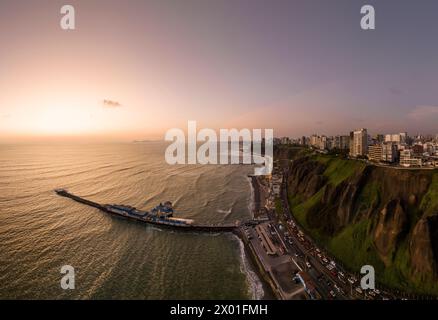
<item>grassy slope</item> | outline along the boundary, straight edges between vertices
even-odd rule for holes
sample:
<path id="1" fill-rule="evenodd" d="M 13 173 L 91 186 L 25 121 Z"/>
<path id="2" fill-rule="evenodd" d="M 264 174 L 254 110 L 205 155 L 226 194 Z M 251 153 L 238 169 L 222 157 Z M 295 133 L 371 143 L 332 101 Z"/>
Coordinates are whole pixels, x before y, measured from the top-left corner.
<path id="1" fill-rule="evenodd" d="M 366 165 L 364 162 L 353 160 L 348 160 L 339 158 L 335 156 L 327 156 L 319 155 L 315 156 L 316 160 L 326 165 L 326 169 L 324 175 L 328 178 L 329 182 L 335 186 L 354 174 L 364 169 Z"/>
<path id="2" fill-rule="evenodd" d="M 394 258 L 391 265 L 385 267 L 374 248 L 371 232 L 372 220 L 363 220 L 345 228 L 338 234 L 330 239 L 309 228 L 306 222 L 306 217 L 309 210 L 319 202 L 324 191 L 324 186 L 320 191 L 302 203 L 299 195 L 288 198 L 294 215 L 300 224 L 314 237 L 316 241 L 324 245 L 338 260 L 343 262 L 348 269 L 357 271 L 365 264 L 373 265 L 379 282 L 387 286 L 403 290 L 404 292 L 428 294 L 429 293 L 438 294 L 438 285 L 432 282 L 425 285 L 424 281 L 414 280 L 409 280 L 411 272 L 409 264 L 409 253 L 407 240 L 400 244 L 394 253 Z M 318 155 L 314 159 L 325 164 L 326 168 L 324 174 L 328 179 L 329 184 L 337 185 L 354 174 L 364 169 L 366 165 L 362 162 L 337 158 L 332 156 Z M 359 210 L 366 210 L 374 203 L 379 203 L 380 186 L 374 181 L 365 185 L 359 197 Z M 430 214 L 438 208 L 438 172 L 434 172 L 432 183 L 420 206 L 421 210 Z"/>
<path id="3" fill-rule="evenodd" d="M 351 160 L 345 160 L 334 156 L 318 155 L 313 158 L 327 166 L 324 174 L 327 178 L 329 184 L 337 185 L 355 173 L 365 168 L 365 164 L 363 162 Z M 314 195 L 302 203 L 298 194 L 293 197 L 289 197 L 289 202 L 294 214 L 297 219 L 304 227 L 308 227 L 306 221 L 306 215 L 310 208 L 311 208 L 319 202 L 324 192 L 324 186 Z"/>
<path id="4" fill-rule="evenodd" d="M 438 172 L 435 172 L 432 179 L 432 182 L 429 188 L 428 193 L 424 196 L 420 205 L 420 209 L 424 212 L 429 215 L 437 211 L 438 209 Z"/>

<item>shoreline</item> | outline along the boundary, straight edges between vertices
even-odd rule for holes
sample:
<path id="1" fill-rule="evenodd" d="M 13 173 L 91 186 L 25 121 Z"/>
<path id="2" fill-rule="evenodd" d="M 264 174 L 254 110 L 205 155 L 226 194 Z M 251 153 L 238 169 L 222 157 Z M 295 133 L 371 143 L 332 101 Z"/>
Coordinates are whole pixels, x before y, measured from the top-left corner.
<path id="1" fill-rule="evenodd" d="M 257 176 L 249 176 L 253 196 L 252 203 L 252 215 L 254 219 L 256 215 L 260 210 L 261 208 L 261 196 L 260 187 Z"/>
<path id="2" fill-rule="evenodd" d="M 275 300 L 279 298 L 275 292 L 275 286 L 270 276 L 263 267 L 257 255 L 240 230 L 234 234 L 241 245 L 241 250 L 243 250 L 243 254 L 241 254 L 242 263 L 245 264 L 244 258 L 246 259 L 250 266 L 244 271 L 247 273 L 247 277 L 251 278 L 250 272 L 254 272 L 258 278 L 257 280 L 263 288 L 263 296 L 258 299 L 261 300 Z M 258 181 L 258 177 L 250 175 L 248 178 L 250 182 L 251 193 L 250 204 L 250 209 L 253 220 L 260 211 L 261 207 L 262 190 Z M 264 200 L 267 197 L 263 196 Z M 252 292 L 253 296 L 254 298 L 254 292 Z"/>
<path id="3" fill-rule="evenodd" d="M 232 236 L 234 240 L 238 242 L 241 261 L 241 270 L 246 276 L 249 287 L 248 288 L 248 292 L 250 295 L 252 300 L 267 300 L 267 291 L 266 284 L 262 281 L 257 269 L 254 265 L 254 261 L 249 257 L 245 243 L 238 234 L 233 234 Z"/>
<path id="4" fill-rule="evenodd" d="M 280 300 L 281 298 L 276 292 L 276 287 L 274 284 L 273 280 L 263 267 L 258 257 L 251 246 L 248 243 L 241 234 L 234 235 L 237 237 L 240 243 L 242 243 L 244 251 L 249 263 L 250 263 L 251 267 L 257 276 L 259 282 L 263 288 L 263 297 L 260 298 L 260 300 Z"/>

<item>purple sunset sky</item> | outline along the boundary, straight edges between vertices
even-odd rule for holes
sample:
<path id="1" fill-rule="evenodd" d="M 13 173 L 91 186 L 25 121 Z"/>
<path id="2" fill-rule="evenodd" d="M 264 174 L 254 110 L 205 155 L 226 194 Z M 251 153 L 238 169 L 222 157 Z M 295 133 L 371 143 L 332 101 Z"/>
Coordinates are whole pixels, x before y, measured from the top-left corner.
<path id="1" fill-rule="evenodd" d="M 345 133 L 355 128 L 367 127 L 371 133 L 386 133 L 406 131 L 411 134 L 422 133 L 438 134 L 438 1 L 306 0 L 246 0 L 66 1 L 76 8 L 76 31 L 64 31 L 59 28 L 60 10 L 65 1 L 22 1 L 2 0 L 0 4 L 0 89 L 2 96 L 0 107 L 0 133 L 8 137 L 36 135 L 76 134 L 134 138 L 162 137 L 164 131 L 172 127 L 184 127 L 188 120 L 197 120 L 202 127 L 222 128 L 237 127 L 260 128 L 274 128 L 276 136 Z M 360 7 L 366 4 L 374 5 L 376 12 L 376 31 L 363 31 L 360 27 Z M 97 104 L 105 99 L 121 103 L 119 108 L 103 108 Z M 59 126 L 46 131 L 48 124 L 68 119 L 72 127 Z"/>

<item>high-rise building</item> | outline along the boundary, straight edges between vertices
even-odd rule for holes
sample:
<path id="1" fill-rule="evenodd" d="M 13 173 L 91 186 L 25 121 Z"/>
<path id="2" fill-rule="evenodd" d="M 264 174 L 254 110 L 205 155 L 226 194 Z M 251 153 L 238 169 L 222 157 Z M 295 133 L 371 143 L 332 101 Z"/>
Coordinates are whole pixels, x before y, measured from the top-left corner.
<path id="1" fill-rule="evenodd" d="M 350 136 L 341 135 L 337 135 L 339 136 L 335 136 L 333 140 L 333 147 L 340 150 L 345 150 L 349 149 Z"/>
<path id="2" fill-rule="evenodd" d="M 422 165 L 422 161 L 421 157 L 416 157 L 414 154 L 413 150 L 409 149 L 404 150 L 400 151 L 400 164 L 401 166 L 410 167 L 414 166 L 417 167 Z"/>
<path id="3" fill-rule="evenodd" d="M 390 142 L 388 143 L 381 143 L 373 145 L 368 146 L 368 157 L 371 161 L 392 163 L 396 161 L 398 153 L 397 152 L 397 148 L 395 144 Z"/>
<path id="4" fill-rule="evenodd" d="M 316 135 L 312 135 L 310 138 L 310 143 L 312 147 L 322 150 L 328 150 L 331 145 L 330 139 L 327 136 L 323 135 L 322 136 Z"/>
<path id="5" fill-rule="evenodd" d="M 357 130 L 350 133 L 350 155 L 354 157 L 363 156 L 367 155 L 368 151 L 368 138 L 367 129 L 363 128 L 358 130 Z"/>
<path id="6" fill-rule="evenodd" d="M 391 163 L 396 162 L 398 157 L 397 146 L 393 143 L 389 143 L 383 143 L 382 146 L 382 161 Z"/>
<path id="7" fill-rule="evenodd" d="M 310 138 L 310 145 L 314 147 L 318 146 L 319 142 L 318 143 L 319 137 L 319 136 L 315 134 L 313 134 Z"/>
<path id="8" fill-rule="evenodd" d="M 377 141 L 375 142 L 381 143 L 385 141 L 385 136 L 382 134 L 376 134 L 375 138 L 373 138 Z"/>
<path id="9" fill-rule="evenodd" d="M 406 132 L 402 132 L 404 133 L 390 134 L 386 134 L 385 137 L 385 142 L 391 142 L 399 144 L 403 144 L 406 143 L 408 137 Z"/>
<path id="10" fill-rule="evenodd" d="M 376 144 L 374 145 L 370 145 L 368 149 L 368 156 L 369 160 L 378 162 L 382 161 L 383 157 L 383 148 L 382 144 Z"/>

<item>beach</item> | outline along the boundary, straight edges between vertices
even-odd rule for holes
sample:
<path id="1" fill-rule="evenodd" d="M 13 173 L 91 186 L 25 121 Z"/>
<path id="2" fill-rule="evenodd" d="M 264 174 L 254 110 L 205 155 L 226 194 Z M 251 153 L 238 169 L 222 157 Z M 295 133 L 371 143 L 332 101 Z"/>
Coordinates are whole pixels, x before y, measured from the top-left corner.
<path id="1" fill-rule="evenodd" d="M 266 271 L 262 265 L 260 260 L 256 252 L 242 232 L 238 232 L 239 241 L 243 244 L 243 252 L 248 259 L 251 265 L 251 269 L 255 271 L 259 282 L 263 289 L 263 295 L 258 297 L 265 300 L 270 300 L 278 298 L 273 289 L 275 286 L 271 277 Z M 266 179 L 262 176 L 257 176 L 251 175 L 247 177 L 250 179 L 251 189 L 251 214 L 254 219 L 258 218 L 260 216 L 261 210 L 265 205 L 266 200 L 268 196 L 267 191 L 261 184 L 260 179 Z M 254 277 L 249 270 L 245 270 L 249 278 L 254 280 Z M 245 261 L 245 257 L 242 255 L 242 261 Z M 254 296 L 254 290 L 253 292 L 253 298 Z"/>

